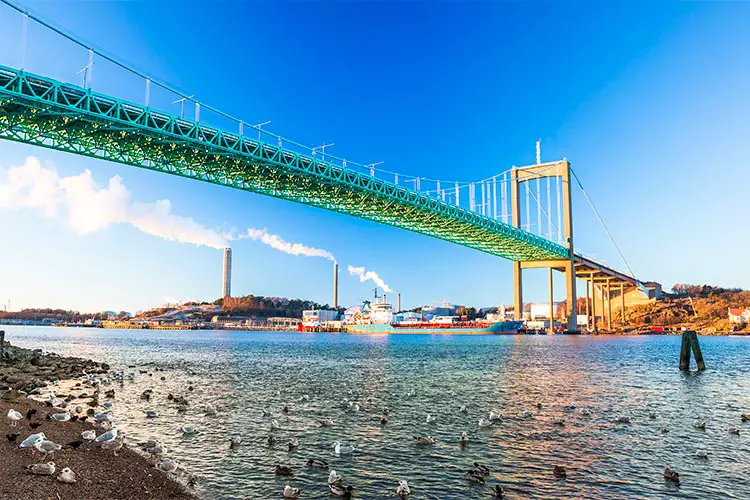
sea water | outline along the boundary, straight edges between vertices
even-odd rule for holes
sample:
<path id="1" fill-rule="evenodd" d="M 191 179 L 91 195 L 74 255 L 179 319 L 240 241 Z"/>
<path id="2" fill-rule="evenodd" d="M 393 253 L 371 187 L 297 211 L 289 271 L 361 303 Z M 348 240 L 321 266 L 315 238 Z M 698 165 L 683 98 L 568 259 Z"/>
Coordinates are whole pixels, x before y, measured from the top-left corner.
<path id="1" fill-rule="evenodd" d="M 509 498 L 653 499 L 658 498 L 750 498 L 750 423 L 741 424 L 740 413 L 750 413 L 750 338 L 700 337 L 707 371 L 684 373 L 678 370 L 680 336 L 462 336 L 424 335 L 364 336 L 267 332 L 114 330 L 4 326 L 8 340 L 19 346 L 90 358 L 136 374 L 136 380 L 115 385 L 114 414 L 119 428 L 131 443 L 150 438 L 160 439 L 188 472 L 198 477 L 200 494 L 209 499 L 279 499 L 285 483 L 300 488 L 304 499 L 330 499 L 326 472 L 305 467 L 307 459 L 325 460 L 355 488 L 355 499 L 393 499 L 400 479 L 408 480 L 416 499 L 488 499 L 493 485 L 502 484 Z M 491 472 L 484 485 L 470 484 L 463 476 L 475 461 L 486 465 Z M 166 399 L 168 394 L 187 396 L 189 409 L 182 414 Z M 482 429 L 477 422 L 491 411 L 504 415 L 501 421 Z M 331 444 L 335 441 L 358 448 L 351 454 L 335 456 Z M 663 480 L 665 464 L 680 473 L 680 485 Z M 291 466 L 296 474 L 290 478 L 276 477 L 275 465 Z M 417 445 L 413 437 L 433 435 L 435 446 Z M 179 428 L 185 425 L 197 426 L 199 434 L 184 438 Z M 556 478 L 551 471 L 556 464 L 567 468 L 567 479 Z M 243 437 L 242 445 L 233 451 L 229 446 L 231 436 Z M 150 402 L 139 398 L 145 388 L 155 391 Z M 299 439 L 299 449 L 289 452 L 288 439 Z M 146 419 L 145 409 L 158 410 L 159 418 Z M 466 447 L 458 442 L 463 430 L 470 436 Z M 706 431 L 694 428 L 694 421 L 706 421 Z M 330 417 L 335 425 L 321 428 L 320 421 Z M 269 434 L 277 439 L 275 447 L 266 446 Z M 699 449 L 708 453 L 708 460 L 695 457 Z M 618 417 L 629 417 L 631 424 L 616 423 Z M 740 436 L 728 433 L 730 427 L 740 427 Z M 387 406 L 388 423 L 379 423 Z M 272 416 L 263 416 L 263 409 L 275 409 Z M 434 423 L 426 423 L 427 413 L 437 418 Z M 349 407 L 349 401 L 359 404 L 359 411 Z M 271 431 L 274 418 L 281 428 Z"/>

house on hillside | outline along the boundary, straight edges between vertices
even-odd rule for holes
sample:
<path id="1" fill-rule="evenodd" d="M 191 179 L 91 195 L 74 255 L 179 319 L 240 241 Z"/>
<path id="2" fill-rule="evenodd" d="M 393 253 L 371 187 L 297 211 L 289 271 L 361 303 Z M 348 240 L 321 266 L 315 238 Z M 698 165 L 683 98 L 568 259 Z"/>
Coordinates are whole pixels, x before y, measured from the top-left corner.
<path id="1" fill-rule="evenodd" d="M 730 323 L 741 324 L 750 323 L 750 308 L 728 308 L 728 315 Z"/>

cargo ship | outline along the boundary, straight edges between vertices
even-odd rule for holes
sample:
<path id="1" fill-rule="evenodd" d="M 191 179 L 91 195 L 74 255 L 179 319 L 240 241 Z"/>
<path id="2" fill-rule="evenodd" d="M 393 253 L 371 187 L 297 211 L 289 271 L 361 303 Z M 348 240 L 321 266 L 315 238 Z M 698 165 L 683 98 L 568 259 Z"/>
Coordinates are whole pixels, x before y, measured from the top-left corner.
<path id="1" fill-rule="evenodd" d="M 423 320 L 412 320 L 401 322 L 394 321 L 394 316 L 391 304 L 386 302 L 373 302 L 365 301 L 360 309 L 353 314 L 344 324 L 344 330 L 349 333 L 356 334 L 443 334 L 447 335 L 460 334 L 513 334 L 524 333 L 524 321 L 507 321 L 497 322 L 475 321 L 463 321 L 459 318 L 454 316 L 439 316 L 429 321 Z"/>

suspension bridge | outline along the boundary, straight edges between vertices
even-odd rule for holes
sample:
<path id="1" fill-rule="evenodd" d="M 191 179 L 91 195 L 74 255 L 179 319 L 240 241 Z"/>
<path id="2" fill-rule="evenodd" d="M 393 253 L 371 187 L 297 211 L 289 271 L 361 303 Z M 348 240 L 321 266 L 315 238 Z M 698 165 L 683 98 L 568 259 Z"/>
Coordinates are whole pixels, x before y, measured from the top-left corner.
<path id="1" fill-rule="evenodd" d="M 597 290 L 601 299 L 601 316 L 612 322 L 611 302 L 614 294 L 621 299 L 623 320 L 626 293 L 638 293 L 653 297 L 661 291 L 656 282 L 645 286 L 631 271 L 623 272 L 574 251 L 571 193 L 576 176 L 567 159 L 542 163 L 538 153 L 536 164 L 511 169 L 478 181 L 445 180 L 401 175 L 379 168 L 378 164 L 361 164 L 324 153 L 329 145 L 310 148 L 268 131 L 266 122 L 253 125 L 207 105 L 81 42 L 78 38 L 6 0 L 0 1 L 20 14 L 19 37 L 21 44 L 20 67 L 0 65 L 0 139 L 96 158 L 262 194 L 342 213 L 438 238 L 510 260 L 514 268 L 514 310 L 518 319 L 523 311 L 523 269 L 549 268 L 550 282 L 550 304 L 552 308 L 552 271 L 564 272 L 567 292 L 568 330 L 577 330 L 576 281 L 585 281 L 587 325 L 597 316 Z M 88 52 L 88 63 L 78 74 L 81 84 L 66 82 L 24 70 L 30 21 Z M 96 91 L 92 84 L 93 67 L 95 63 L 106 63 L 141 80 L 144 99 L 139 103 Z M 180 105 L 178 114 L 154 107 L 156 91 L 161 92 L 162 101 Z M 185 103 L 192 107 L 192 117 L 185 117 Z"/>

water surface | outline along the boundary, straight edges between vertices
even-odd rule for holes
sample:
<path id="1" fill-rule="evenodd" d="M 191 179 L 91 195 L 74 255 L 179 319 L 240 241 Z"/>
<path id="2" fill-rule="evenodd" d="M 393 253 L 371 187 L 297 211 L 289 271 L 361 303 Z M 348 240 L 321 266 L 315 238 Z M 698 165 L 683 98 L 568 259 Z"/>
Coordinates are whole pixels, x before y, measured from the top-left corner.
<path id="1" fill-rule="evenodd" d="M 677 371 L 680 337 L 472 336 L 353 336 L 349 335 L 204 331 L 172 332 L 26 327 L 4 327 L 8 339 L 18 345 L 106 361 L 115 369 L 151 371 L 117 389 L 115 412 L 119 428 L 132 439 L 160 438 L 171 449 L 170 454 L 200 478 L 203 496 L 213 499 L 279 499 L 285 482 L 301 488 L 305 499 L 328 499 L 327 474 L 304 467 L 307 458 L 325 459 L 356 488 L 355 499 L 393 499 L 399 479 L 408 479 L 417 499 L 487 499 L 492 485 L 503 484 L 510 498 L 652 499 L 657 498 L 750 498 L 750 424 L 740 424 L 740 413 L 750 413 L 750 338 L 700 337 L 708 370 L 700 374 Z M 493 471 L 486 485 L 470 485 L 462 476 L 475 460 L 484 463 Z M 191 400 L 188 412 L 180 415 L 167 400 L 168 393 L 185 395 Z M 478 429 L 477 421 L 491 410 L 503 413 L 504 420 L 487 429 Z M 335 439 L 359 448 L 353 455 L 336 457 L 330 446 Z M 665 463 L 681 474 L 681 485 L 664 482 L 662 475 Z M 295 478 L 277 478 L 272 471 L 276 463 L 294 467 Z M 417 446 L 411 437 L 430 434 L 438 440 L 435 446 Z M 261 409 L 286 405 L 290 413 L 264 417 Z M 183 425 L 199 426 L 201 433 L 185 439 L 178 429 Z M 553 465 L 565 465 L 569 476 L 561 481 L 551 474 Z M 293 436 L 301 441 L 299 451 L 289 453 L 284 443 Z M 230 451 L 228 436 L 242 435 L 243 446 Z M 148 387 L 156 394 L 149 404 L 138 397 Z M 160 410 L 161 416 L 149 421 L 142 412 L 146 409 Z M 470 434 L 469 446 L 460 447 L 458 439 L 463 430 Z M 264 441 L 272 433 L 281 443 L 269 449 Z M 391 411 L 386 426 L 378 422 L 385 406 Z M 318 421 L 331 417 L 335 426 L 322 429 Z M 705 432 L 692 427 L 696 419 L 708 423 Z M 618 416 L 630 416 L 632 424 L 613 423 Z M 694 457 L 699 448 L 709 453 L 708 461 Z M 219 408 L 216 417 L 206 416 L 206 406 Z M 346 400 L 359 402 L 360 411 L 349 410 Z M 742 429 L 740 437 L 727 432 L 733 425 Z M 428 413 L 438 418 L 432 425 L 425 422 Z M 591 417 L 581 415 L 580 408 L 591 409 Z M 282 429 L 269 430 L 274 418 Z M 457 411 L 462 404 L 468 408 L 467 415 Z M 552 423 L 562 417 L 563 427 Z"/>

